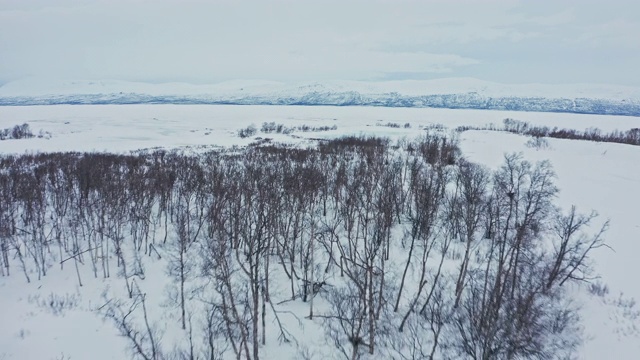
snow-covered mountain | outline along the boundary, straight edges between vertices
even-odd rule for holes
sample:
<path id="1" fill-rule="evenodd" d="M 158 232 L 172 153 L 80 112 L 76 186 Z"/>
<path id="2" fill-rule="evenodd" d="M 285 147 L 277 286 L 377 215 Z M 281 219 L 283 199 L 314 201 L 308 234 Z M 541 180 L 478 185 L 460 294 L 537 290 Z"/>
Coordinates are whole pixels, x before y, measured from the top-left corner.
<path id="1" fill-rule="evenodd" d="M 580 84 L 566 85 L 532 84 L 515 85 L 494 83 L 468 78 L 438 79 L 440 80 L 367 82 L 337 81 L 291 84 L 268 81 L 231 81 L 208 85 L 197 85 L 181 83 L 167 83 L 157 84 L 115 81 L 56 81 L 37 79 L 25 79 L 8 83 L 0 87 L 0 105 L 108 104 L 230 104 L 253 105 L 317 105 L 350 106 L 417 107 L 557 112 L 640 116 L 640 88 L 606 85 Z"/>

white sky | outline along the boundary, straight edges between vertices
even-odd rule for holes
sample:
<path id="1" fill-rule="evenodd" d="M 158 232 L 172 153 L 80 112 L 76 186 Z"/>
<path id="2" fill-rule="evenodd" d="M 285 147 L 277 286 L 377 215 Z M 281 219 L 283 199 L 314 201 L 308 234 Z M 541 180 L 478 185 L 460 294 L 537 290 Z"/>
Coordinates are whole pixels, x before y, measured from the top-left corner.
<path id="1" fill-rule="evenodd" d="M 534 1 L 496 0 L 383 1 L 373 0 L 278 1 L 106 0 L 87 1 L 71 0 L 0 0 L 0 84 L 26 76 L 77 79 L 112 79 L 157 82 L 173 81 L 203 83 L 235 79 L 264 79 L 281 81 L 427 79 L 447 77 L 471 77 L 506 83 L 602 83 L 640 85 L 640 1 L 602 0 L 538 0 Z"/>

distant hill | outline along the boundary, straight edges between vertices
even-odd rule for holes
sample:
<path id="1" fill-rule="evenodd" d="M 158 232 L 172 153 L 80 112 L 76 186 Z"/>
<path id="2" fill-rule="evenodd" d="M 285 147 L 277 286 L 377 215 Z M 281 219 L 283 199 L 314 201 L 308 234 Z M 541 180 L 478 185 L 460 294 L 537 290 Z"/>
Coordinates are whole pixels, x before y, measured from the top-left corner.
<path id="1" fill-rule="evenodd" d="M 0 105 L 13 106 L 69 104 L 230 104 L 253 105 L 310 105 L 353 106 L 418 107 L 556 112 L 640 116 L 640 89 L 632 87 L 592 84 L 550 85 L 546 84 L 528 84 L 516 85 L 493 83 L 470 78 L 458 78 L 418 81 L 357 82 L 351 81 L 335 81 L 292 84 L 268 81 L 231 81 L 208 85 L 198 85 L 182 83 L 169 83 L 153 84 L 110 80 L 100 81 L 64 81 L 27 78 L 0 86 Z"/>

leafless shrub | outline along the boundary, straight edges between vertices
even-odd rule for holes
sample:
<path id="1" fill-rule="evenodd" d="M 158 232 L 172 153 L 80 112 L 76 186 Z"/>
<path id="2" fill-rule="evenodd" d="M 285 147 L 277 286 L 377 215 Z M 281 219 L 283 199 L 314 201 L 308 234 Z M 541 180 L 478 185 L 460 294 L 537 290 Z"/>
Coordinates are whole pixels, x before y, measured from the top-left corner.
<path id="1" fill-rule="evenodd" d="M 388 122 L 386 123 L 376 123 L 376 126 L 379 126 L 393 128 L 400 128 L 402 127 L 401 124 L 392 122 Z"/>
<path id="2" fill-rule="evenodd" d="M 134 359 L 155 360 L 160 360 L 165 359 L 159 343 L 161 336 L 157 328 L 153 327 L 150 323 L 147 312 L 145 294 L 138 293 L 126 304 L 118 300 L 109 300 L 103 305 L 98 310 L 105 318 L 113 322 L 120 334 L 129 341 L 131 354 Z M 141 316 L 144 323 L 143 327 L 139 328 L 138 322 L 140 321 L 139 316 Z"/>
<path id="3" fill-rule="evenodd" d="M 248 127 L 238 130 L 238 136 L 241 138 L 245 138 L 250 137 L 255 135 L 257 131 L 257 127 L 256 129 L 255 125 L 249 125 Z"/>
<path id="4" fill-rule="evenodd" d="M 6 128 L 0 130 L 0 140 L 15 139 L 25 139 L 32 138 L 35 136 L 32 132 L 30 128 L 29 124 L 25 123 L 20 125 L 16 125 L 12 128 Z"/>
<path id="5" fill-rule="evenodd" d="M 525 143 L 525 146 L 536 149 L 537 150 L 544 150 L 549 148 L 550 146 L 548 140 L 542 137 L 535 136 L 531 138 Z"/>
<path id="6" fill-rule="evenodd" d="M 34 302 L 40 307 L 48 310 L 54 315 L 58 316 L 62 316 L 68 311 L 77 308 L 80 302 L 80 294 L 70 294 L 60 295 L 52 293 L 49 296 L 43 299 L 38 296 L 30 298 L 30 302 Z"/>
<path id="7" fill-rule="evenodd" d="M 52 136 L 53 135 L 49 132 L 42 130 L 41 129 L 38 133 L 37 137 L 40 138 L 50 139 Z"/>
<path id="8" fill-rule="evenodd" d="M 595 281 L 590 283 L 588 289 L 591 294 L 595 296 L 602 297 L 603 297 L 609 294 L 609 290 L 608 285 L 605 284 L 599 281 Z"/>

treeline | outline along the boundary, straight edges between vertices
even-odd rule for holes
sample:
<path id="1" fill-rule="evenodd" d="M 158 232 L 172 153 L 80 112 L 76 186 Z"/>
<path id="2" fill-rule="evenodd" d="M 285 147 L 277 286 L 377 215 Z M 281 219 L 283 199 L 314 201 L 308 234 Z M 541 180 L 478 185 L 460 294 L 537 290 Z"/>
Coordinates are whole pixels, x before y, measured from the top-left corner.
<path id="1" fill-rule="evenodd" d="M 277 133 L 280 134 L 290 134 L 296 131 L 305 132 L 320 132 L 333 130 L 337 130 L 337 125 L 329 126 L 312 126 L 304 124 L 297 126 L 292 126 L 288 127 L 283 124 L 279 124 L 274 122 L 263 122 L 262 126 L 260 127 L 260 131 L 265 134 Z M 258 129 L 255 125 L 252 124 L 245 128 L 240 129 L 237 133 L 239 137 L 244 138 L 253 136 L 257 133 Z"/>
<path id="2" fill-rule="evenodd" d="M 580 215 L 573 209 L 564 215 L 552 204 L 557 192 L 550 163 L 532 164 L 515 155 L 506 156 L 504 165 L 494 172 L 463 159 L 454 139 L 428 133 L 418 140 L 393 143 L 387 139 L 368 137 L 346 137 L 320 143 L 312 149 L 273 145 L 193 155 L 161 150 L 133 155 L 90 153 L 58 153 L 0 157 L 0 267 L 3 277 L 18 271 L 29 282 L 46 276 L 54 267 L 71 267 L 81 287 L 89 269 L 93 278 L 121 277 L 130 300 L 109 300 L 100 310 L 131 343 L 133 357 L 147 359 L 219 359 L 230 353 L 236 358 L 258 360 L 268 338 L 294 344 L 297 337 L 283 319 L 282 302 L 299 301 L 308 303 L 308 318 L 322 324 L 327 341 L 347 360 L 366 357 L 418 359 L 448 357 L 480 359 L 555 358 L 571 353 L 579 343 L 578 318 L 563 285 L 589 278 L 589 251 L 602 245 L 602 231 L 588 238 L 580 233 L 595 215 Z M 144 291 L 145 263 L 149 258 L 166 261 L 175 286 L 172 297 L 186 340 L 181 348 L 165 349 L 148 319 Z"/>
<path id="3" fill-rule="evenodd" d="M 554 127 L 540 126 L 535 126 L 527 122 L 508 118 L 503 120 L 503 127 L 501 128 L 492 125 L 484 127 L 461 126 L 457 128 L 458 132 L 473 130 L 481 130 L 504 131 L 521 135 L 531 136 L 537 138 L 544 138 L 548 137 L 553 138 L 579 140 L 583 140 L 599 142 L 606 142 L 626 144 L 640 146 L 640 128 L 634 128 L 624 131 L 620 130 L 616 130 L 607 133 L 597 128 L 590 128 L 584 131 Z"/>

